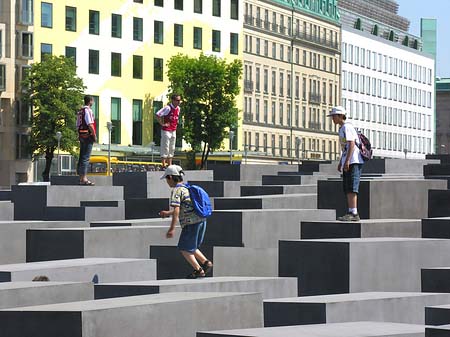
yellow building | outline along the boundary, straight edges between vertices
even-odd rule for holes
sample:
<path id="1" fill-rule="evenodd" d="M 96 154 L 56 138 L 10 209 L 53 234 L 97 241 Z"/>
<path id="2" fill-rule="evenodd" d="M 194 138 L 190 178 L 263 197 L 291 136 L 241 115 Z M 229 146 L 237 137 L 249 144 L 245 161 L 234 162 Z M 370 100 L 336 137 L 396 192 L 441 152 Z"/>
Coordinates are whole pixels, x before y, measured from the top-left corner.
<path id="1" fill-rule="evenodd" d="M 334 159 L 339 151 L 336 128 L 326 116 L 332 107 L 340 103 L 340 68 L 341 62 L 340 55 L 341 33 L 336 0 L 313 1 L 273 0 L 266 1 L 246 0 L 244 4 L 244 94 L 243 145 L 249 156 L 259 160 L 267 159 L 281 161 L 294 158 L 321 159 Z"/>
<path id="2" fill-rule="evenodd" d="M 99 145 L 94 147 L 93 151 L 106 148 L 101 144 L 108 144 L 109 134 L 105 124 L 109 121 L 113 122 L 112 141 L 115 151 L 131 152 L 138 153 L 141 145 L 143 150 L 148 150 L 148 144 L 160 135 L 154 128 L 153 119 L 154 111 L 167 103 L 168 85 L 166 62 L 174 55 L 181 53 L 191 56 L 197 56 L 202 52 L 209 55 L 215 55 L 230 60 L 237 58 L 242 59 L 242 1 L 236 0 L 118 0 L 98 1 L 76 0 L 52 0 L 34 1 L 34 61 L 40 61 L 44 53 L 74 57 L 77 67 L 77 72 L 87 87 L 86 92 L 94 96 L 95 101 L 94 108 L 97 124 Z"/>

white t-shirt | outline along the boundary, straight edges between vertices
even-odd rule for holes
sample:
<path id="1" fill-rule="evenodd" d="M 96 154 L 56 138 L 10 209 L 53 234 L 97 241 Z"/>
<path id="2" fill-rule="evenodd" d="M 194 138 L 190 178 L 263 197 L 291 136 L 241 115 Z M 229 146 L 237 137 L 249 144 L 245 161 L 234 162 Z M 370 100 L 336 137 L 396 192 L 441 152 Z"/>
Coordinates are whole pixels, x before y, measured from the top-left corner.
<path id="1" fill-rule="evenodd" d="M 359 139 L 356 130 L 352 124 L 346 121 L 339 130 L 339 141 L 341 146 L 342 152 L 340 162 L 343 166 L 346 159 L 349 146 L 348 141 L 354 141 L 355 145 L 353 153 L 350 159 L 349 164 L 354 164 L 356 163 L 361 164 L 365 163 L 360 153 L 360 151 L 357 145 L 359 144 Z"/>

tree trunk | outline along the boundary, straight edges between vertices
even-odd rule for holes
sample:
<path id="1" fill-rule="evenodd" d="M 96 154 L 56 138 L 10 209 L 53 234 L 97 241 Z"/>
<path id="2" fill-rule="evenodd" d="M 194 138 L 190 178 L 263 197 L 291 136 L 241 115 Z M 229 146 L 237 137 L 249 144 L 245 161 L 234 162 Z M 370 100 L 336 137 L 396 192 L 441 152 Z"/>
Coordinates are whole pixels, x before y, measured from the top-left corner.
<path id="1" fill-rule="evenodd" d="M 46 161 L 45 162 L 45 168 L 43 172 L 42 173 L 43 181 L 46 182 L 50 181 L 50 170 L 52 162 L 53 156 L 54 158 L 54 153 L 49 148 L 46 152 L 45 157 Z"/>
<path id="2" fill-rule="evenodd" d="M 204 145 L 202 153 L 201 164 L 200 169 L 202 170 L 204 168 L 204 164 L 206 160 L 205 159 L 206 143 L 204 143 Z"/>

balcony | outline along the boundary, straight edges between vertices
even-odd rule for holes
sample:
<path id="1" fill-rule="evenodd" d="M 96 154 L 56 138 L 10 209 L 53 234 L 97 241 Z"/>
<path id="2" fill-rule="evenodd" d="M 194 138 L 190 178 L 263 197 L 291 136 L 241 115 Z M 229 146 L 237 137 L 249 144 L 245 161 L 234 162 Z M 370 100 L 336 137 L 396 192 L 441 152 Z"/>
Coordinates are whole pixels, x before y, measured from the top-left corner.
<path id="1" fill-rule="evenodd" d="M 249 15 L 244 15 L 244 23 L 250 25 L 254 25 L 254 22 L 255 18 Z"/>
<path id="2" fill-rule="evenodd" d="M 320 94 L 310 93 L 309 96 L 309 102 L 313 104 L 321 104 L 321 96 Z"/>
<path id="3" fill-rule="evenodd" d="M 320 130 L 321 128 L 321 124 L 317 122 L 309 122 L 308 125 L 309 129 Z"/>
<path id="4" fill-rule="evenodd" d="M 250 112 L 244 112 L 244 123 L 245 121 L 250 122 L 254 121 L 253 120 L 253 114 Z"/>
<path id="5" fill-rule="evenodd" d="M 244 92 L 247 93 L 252 93 L 253 91 L 253 81 L 248 80 L 244 80 Z"/>
<path id="6" fill-rule="evenodd" d="M 256 21 L 256 27 L 261 28 L 263 23 L 263 20 L 259 18 L 257 18 Z"/>

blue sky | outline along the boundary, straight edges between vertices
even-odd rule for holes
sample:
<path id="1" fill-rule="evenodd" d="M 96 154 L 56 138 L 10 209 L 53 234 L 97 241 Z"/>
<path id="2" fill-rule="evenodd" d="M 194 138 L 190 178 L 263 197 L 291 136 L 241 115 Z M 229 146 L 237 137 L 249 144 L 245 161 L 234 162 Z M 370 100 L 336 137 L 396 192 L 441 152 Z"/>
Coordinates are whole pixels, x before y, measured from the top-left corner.
<path id="1" fill-rule="evenodd" d="M 437 76 L 450 78 L 450 24 L 450 19 L 449 15 L 450 11 L 450 0 L 429 0 L 425 1 L 421 0 L 396 0 L 399 5 L 399 14 L 404 17 L 410 20 L 410 33 L 420 36 L 420 18 L 433 18 L 437 19 L 437 68 L 436 72 Z"/>

